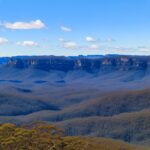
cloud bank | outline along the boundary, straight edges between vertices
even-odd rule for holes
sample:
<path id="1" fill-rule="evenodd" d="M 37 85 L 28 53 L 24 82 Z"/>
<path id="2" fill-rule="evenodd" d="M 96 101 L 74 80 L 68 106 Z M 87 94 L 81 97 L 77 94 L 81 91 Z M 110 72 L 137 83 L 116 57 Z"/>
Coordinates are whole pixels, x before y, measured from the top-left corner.
<path id="1" fill-rule="evenodd" d="M 39 44 L 33 41 L 24 41 L 22 42 L 17 42 L 16 44 L 20 46 L 26 46 L 33 47 L 37 47 L 38 45 Z"/>
<path id="2" fill-rule="evenodd" d="M 64 32 L 71 32 L 72 30 L 73 29 L 63 26 L 61 26 L 61 30 Z"/>
<path id="3" fill-rule="evenodd" d="M 16 22 L 12 23 L 8 22 L 4 23 L 4 25 L 3 26 L 8 29 L 17 30 L 22 30 L 37 29 L 41 29 L 45 27 L 45 24 L 40 20 L 34 20 L 36 21 L 24 22 Z"/>
<path id="4" fill-rule="evenodd" d="M 88 36 L 84 39 L 88 42 L 96 42 L 97 40 L 92 37 Z"/>
<path id="5" fill-rule="evenodd" d="M 1 37 L 0 38 L 0 45 L 7 43 L 8 43 L 8 39 Z"/>
<path id="6" fill-rule="evenodd" d="M 78 48 L 78 46 L 76 42 L 70 41 L 68 42 L 64 42 L 63 44 L 63 48 L 70 49 L 74 49 Z"/>

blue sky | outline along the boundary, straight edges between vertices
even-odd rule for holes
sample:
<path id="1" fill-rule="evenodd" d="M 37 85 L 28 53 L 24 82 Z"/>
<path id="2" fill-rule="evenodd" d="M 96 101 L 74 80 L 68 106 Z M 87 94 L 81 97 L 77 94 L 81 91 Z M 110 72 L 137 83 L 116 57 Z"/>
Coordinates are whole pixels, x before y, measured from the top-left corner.
<path id="1" fill-rule="evenodd" d="M 150 0 L 0 0 L 0 56 L 30 55 L 77 55 L 84 54 L 82 55 L 93 54 L 121 54 L 150 55 Z"/>

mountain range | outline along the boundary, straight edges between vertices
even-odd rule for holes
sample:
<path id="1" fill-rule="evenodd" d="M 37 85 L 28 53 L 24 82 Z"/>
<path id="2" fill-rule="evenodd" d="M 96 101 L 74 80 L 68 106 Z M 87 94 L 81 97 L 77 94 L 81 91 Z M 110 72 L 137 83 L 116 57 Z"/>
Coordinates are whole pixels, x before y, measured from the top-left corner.
<path id="1" fill-rule="evenodd" d="M 126 141 L 127 142 L 146 145 L 150 146 L 150 67 L 150 56 L 137 56 L 115 55 L 105 55 L 107 56 L 98 55 L 90 56 L 72 56 L 68 57 L 60 56 L 30 56 L 4 57 L 0 58 L 0 122 L 10 122 L 20 124 L 40 120 L 49 122 L 64 129 L 66 135 L 70 135 L 112 138 Z"/>

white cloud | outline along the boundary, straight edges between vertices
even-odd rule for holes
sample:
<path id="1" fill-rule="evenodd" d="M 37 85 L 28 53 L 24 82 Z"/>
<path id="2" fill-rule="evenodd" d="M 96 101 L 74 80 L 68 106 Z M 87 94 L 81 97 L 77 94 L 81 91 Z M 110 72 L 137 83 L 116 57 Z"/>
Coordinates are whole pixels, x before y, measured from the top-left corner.
<path id="1" fill-rule="evenodd" d="M 109 43 L 117 41 L 116 40 L 112 38 L 102 39 L 96 39 L 90 36 L 88 36 L 85 38 L 86 42 L 92 42 L 90 43 L 94 42 L 105 43 Z"/>
<path id="2" fill-rule="evenodd" d="M 64 42 L 63 44 L 63 48 L 71 49 L 75 49 L 79 47 L 78 46 L 76 42 L 68 41 L 70 42 Z"/>
<path id="3" fill-rule="evenodd" d="M 116 40 L 112 38 L 108 38 L 103 41 L 104 42 L 109 42 L 107 43 L 111 42 L 115 42 Z"/>
<path id="4" fill-rule="evenodd" d="M 96 42 L 97 40 L 92 37 L 88 36 L 84 39 L 88 42 Z"/>
<path id="5" fill-rule="evenodd" d="M 0 38 L 0 44 L 3 44 L 8 43 L 8 39 L 1 37 Z"/>
<path id="6" fill-rule="evenodd" d="M 16 44 L 20 46 L 26 46 L 33 47 L 37 47 L 38 45 L 39 44 L 33 41 L 24 41 L 22 42 L 17 42 Z"/>
<path id="7" fill-rule="evenodd" d="M 25 29 L 23 30 L 34 29 L 41 29 L 45 27 L 45 24 L 40 20 L 34 20 L 36 21 L 24 22 L 16 22 L 12 23 L 8 22 L 4 23 L 3 26 L 8 29 L 18 30 Z"/>
<path id="8" fill-rule="evenodd" d="M 61 26 L 61 30 L 64 32 L 71 32 L 72 30 L 73 29 L 63 26 Z"/>
<path id="9" fill-rule="evenodd" d="M 150 48 L 148 47 L 138 47 L 138 50 L 142 52 L 150 52 Z"/>
<path id="10" fill-rule="evenodd" d="M 95 49 L 95 50 L 99 49 L 99 46 L 95 44 L 94 44 L 90 46 L 90 49 Z"/>
<path id="11" fill-rule="evenodd" d="M 65 40 L 66 39 L 62 38 L 57 39 L 61 42 L 65 42 Z"/>

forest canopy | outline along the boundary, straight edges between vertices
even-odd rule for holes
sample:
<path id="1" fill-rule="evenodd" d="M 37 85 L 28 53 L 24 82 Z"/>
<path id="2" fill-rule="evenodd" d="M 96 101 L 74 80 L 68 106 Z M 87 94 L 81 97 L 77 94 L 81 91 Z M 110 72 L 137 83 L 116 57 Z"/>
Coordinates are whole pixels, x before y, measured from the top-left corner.
<path id="1" fill-rule="evenodd" d="M 92 150 L 121 150 L 119 149 L 128 150 L 137 150 L 140 149 L 136 147 L 125 143 L 124 142 L 116 141 L 109 139 L 99 138 L 95 138 L 75 137 L 67 137 L 63 136 L 63 131 L 60 129 L 54 126 L 44 122 L 36 122 L 38 123 L 33 123 L 25 125 L 19 126 L 17 126 L 13 124 L 8 123 L 2 124 L 0 126 L 0 150 Z"/>

